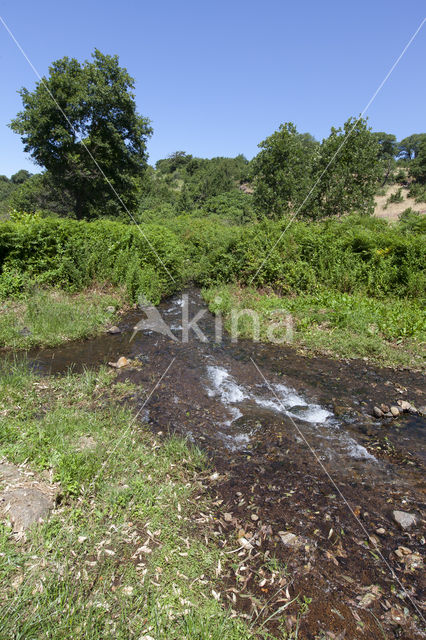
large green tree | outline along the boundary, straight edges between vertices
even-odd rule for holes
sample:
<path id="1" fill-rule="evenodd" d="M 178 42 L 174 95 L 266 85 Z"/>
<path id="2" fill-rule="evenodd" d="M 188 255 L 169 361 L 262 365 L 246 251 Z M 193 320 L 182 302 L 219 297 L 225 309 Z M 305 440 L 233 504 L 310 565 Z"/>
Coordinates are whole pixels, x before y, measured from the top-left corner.
<path id="1" fill-rule="evenodd" d="M 277 218 L 290 211 L 295 211 L 302 205 L 312 183 L 312 171 L 317 157 L 319 144 L 308 134 L 299 134 L 294 124 L 290 122 L 280 125 L 278 130 L 259 144 L 261 151 L 252 161 L 251 165 L 254 182 L 254 203 L 256 208 L 268 217 Z"/>
<path id="2" fill-rule="evenodd" d="M 398 144 L 399 150 L 399 157 L 406 160 L 412 160 L 416 158 L 419 151 L 420 145 L 422 142 L 426 140 L 426 133 L 422 133 L 418 134 L 413 134 L 405 138 Z"/>
<path id="3" fill-rule="evenodd" d="M 152 133 L 149 120 L 137 113 L 134 92 L 134 81 L 124 68 L 120 67 L 117 56 L 105 55 L 95 49 L 91 61 L 79 62 L 73 58 L 65 57 L 53 63 L 49 70 L 49 75 L 37 84 L 33 91 L 23 88 L 20 92 L 24 108 L 10 124 L 12 129 L 21 135 L 25 150 L 30 153 L 35 162 L 47 169 L 56 186 L 67 191 L 73 199 L 76 217 L 87 218 L 99 215 L 123 215 L 123 206 L 113 192 L 110 185 L 116 190 L 126 207 L 133 208 L 136 203 L 138 183 L 144 172 L 147 162 L 146 145 L 147 139 Z"/>
<path id="4" fill-rule="evenodd" d="M 313 180 L 315 185 L 312 196 L 305 206 L 306 213 L 310 213 L 316 217 L 324 217 L 340 215 L 352 212 L 371 214 L 374 209 L 374 197 L 382 171 L 378 157 L 380 149 L 378 141 L 367 126 L 367 121 L 363 119 L 349 118 L 341 129 L 332 128 L 330 136 L 322 142 L 319 158 L 316 164 Z"/>

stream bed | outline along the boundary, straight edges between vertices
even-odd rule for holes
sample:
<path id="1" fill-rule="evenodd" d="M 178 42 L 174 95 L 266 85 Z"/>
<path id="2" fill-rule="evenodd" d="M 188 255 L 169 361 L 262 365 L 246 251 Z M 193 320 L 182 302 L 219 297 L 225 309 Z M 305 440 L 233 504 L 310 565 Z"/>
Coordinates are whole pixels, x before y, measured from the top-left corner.
<path id="1" fill-rule="evenodd" d="M 424 418 L 408 413 L 395 420 L 379 421 L 371 416 L 373 405 L 407 399 L 416 406 L 425 405 L 424 378 L 420 373 L 377 368 L 363 361 L 346 361 L 304 355 L 292 348 L 240 340 L 234 343 L 224 331 L 221 342 L 215 342 L 216 319 L 207 311 L 198 324 L 207 340 L 203 342 L 192 332 L 187 343 L 182 343 L 182 294 L 162 302 L 158 308 L 177 340 L 150 330 L 138 331 L 131 340 L 134 325 L 145 316 L 141 310 L 123 315 L 118 336 L 106 334 L 93 339 L 56 348 L 28 352 L 30 364 L 43 374 L 61 374 L 71 367 L 76 371 L 105 364 L 124 355 L 132 364 L 119 371 L 119 379 L 130 379 L 140 391 L 128 399 L 139 413 L 138 419 L 162 437 L 176 432 L 207 451 L 214 469 L 210 488 L 218 507 L 215 536 L 225 536 L 254 541 L 246 574 L 239 569 L 224 581 L 223 589 L 239 591 L 232 602 L 248 613 L 253 603 L 266 601 L 278 612 L 283 603 L 283 590 L 260 580 L 265 562 L 273 560 L 287 576 L 287 594 L 312 599 L 301 625 L 299 638 L 419 638 L 423 636 L 421 617 L 424 612 L 424 578 L 421 562 L 424 546 L 424 471 L 426 459 L 424 444 Z M 405 531 L 394 521 L 394 509 L 416 515 L 417 525 Z M 191 318 L 206 308 L 197 289 L 188 290 Z M 280 616 L 275 616 L 267 626 L 276 631 Z"/>

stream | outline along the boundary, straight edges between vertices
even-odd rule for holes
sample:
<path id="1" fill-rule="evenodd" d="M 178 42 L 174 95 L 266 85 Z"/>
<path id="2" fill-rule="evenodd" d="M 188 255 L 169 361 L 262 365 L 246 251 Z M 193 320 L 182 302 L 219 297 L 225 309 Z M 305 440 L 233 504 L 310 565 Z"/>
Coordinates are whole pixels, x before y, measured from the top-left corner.
<path id="1" fill-rule="evenodd" d="M 60 374 L 71 368 L 77 371 L 126 357 L 132 365 L 119 370 L 119 379 L 130 379 L 139 391 L 127 399 L 139 412 L 139 423 L 147 423 L 160 438 L 176 432 L 206 450 L 215 469 L 210 490 L 218 502 L 217 535 L 234 535 L 242 529 L 247 539 L 258 539 L 258 558 L 252 561 L 251 576 L 243 585 L 253 598 L 271 598 L 275 590 L 261 589 L 256 574 L 268 558 L 276 558 L 288 575 L 291 595 L 303 594 L 312 599 L 302 624 L 303 638 L 315 638 L 320 628 L 332 638 L 383 638 L 414 638 L 424 637 L 420 618 L 424 593 L 420 557 L 423 551 L 424 468 L 426 460 L 424 444 L 424 418 L 408 413 L 393 421 L 372 418 L 373 405 L 407 399 L 416 406 L 425 405 L 424 380 L 420 373 L 377 368 L 363 361 L 334 360 L 324 356 L 310 357 L 292 348 L 243 340 L 233 343 L 225 331 L 221 342 L 215 342 L 215 318 L 207 311 L 198 324 L 207 340 L 203 343 L 192 331 L 188 344 L 179 340 L 182 330 L 182 298 L 180 293 L 159 304 L 159 310 L 178 341 L 149 330 L 137 332 L 132 341 L 133 328 L 144 315 L 140 310 L 122 315 L 119 335 L 105 335 L 53 349 L 34 350 L 26 354 L 32 366 L 42 374 Z M 391 516 L 394 509 L 416 514 L 417 525 L 404 532 Z M 190 289 L 190 317 L 206 308 L 198 290 Z M 232 583 L 241 591 L 241 580 L 229 577 L 226 584 L 232 591 Z M 247 610 L 249 600 L 238 596 L 240 609 Z M 286 531 L 294 534 L 294 544 L 284 543 Z M 401 547 L 408 549 L 408 553 L 394 553 Z M 224 522 L 223 511 L 233 516 Z M 277 597 L 277 608 L 284 602 Z"/>

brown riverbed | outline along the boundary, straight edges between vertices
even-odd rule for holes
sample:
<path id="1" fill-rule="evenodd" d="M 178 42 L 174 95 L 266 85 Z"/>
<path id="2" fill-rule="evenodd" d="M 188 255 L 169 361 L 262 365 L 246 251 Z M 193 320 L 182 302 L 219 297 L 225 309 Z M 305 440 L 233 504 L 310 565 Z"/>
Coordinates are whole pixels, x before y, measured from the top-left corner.
<path id="1" fill-rule="evenodd" d="M 286 618 L 294 633 L 304 597 L 310 601 L 300 623 L 299 638 L 423 638 L 424 576 L 420 565 L 424 542 L 424 418 L 408 413 L 396 420 L 380 422 L 370 416 L 374 405 L 406 399 L 417 406 L 425 405 L 423 376 L 419 373 L 376 368 L 362 361 L 342 361 L 303 355 L 290 348 L 241 341 L 234 345 L 226 335 L 221 343 L 213 343 L 214 319 L 208 312 L 199 324 L 209 341 L 202 343 L 193 334 L 186 345 L 153 332 L 140 332 L 129 342 L 133 326 L 144 314 L 133 312 L 122 317 L 122 334 L 101 336 L 93 340 L 28 354 L 32 362 L 43 373 L 61 373 L 71 366 L 77 369 L 117 360 L 123 354 L 135 364 L 120 371 L 119 379 L 131 379 L 141 391 L 127 399 L 140 411 L 139 420 L 158 433 L 183 435 L 209 452 L 213 474 L 207 490 L 215 497 L 217 516 L 214 535 L 235 545 L 234 568 L 220 585 L 230 604 L 275 632 Z M 181 319 L 180 295 L 159 305 L 164 318 L 179 339 Z M 394 509 L 416 514 L 417 525 L 403 532 L 391 516 Z M 198 292 L 190 291 L 191 317 L 204 306 Z"/>

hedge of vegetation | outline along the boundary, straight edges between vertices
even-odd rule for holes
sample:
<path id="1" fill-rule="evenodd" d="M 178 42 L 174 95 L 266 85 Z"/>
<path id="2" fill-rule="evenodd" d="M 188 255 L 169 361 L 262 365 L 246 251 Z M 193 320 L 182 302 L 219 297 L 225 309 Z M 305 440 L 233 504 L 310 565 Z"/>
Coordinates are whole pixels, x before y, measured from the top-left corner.
<path id="1" fill-rule="evenodd" d="M 225 224 L 219 219 L 180 216 L 163 224 L 145 224 L 140 227 L 104 220 L 90 222 L 49 218 L 45 219 L 23 216 L 19 220 L 0 223 L 0 295 L 4 297 L 24 292 L 34 284 L 59 286 L 66 289 L 80 290 L 94 282 L 109 282 L 116 285 L 125 285 L 130 299 L 135 300 L 141 290 L 154 302 L 190 282 L 202 285 L 235 281 L 256 286 L 271 286 L 279 293 L 310 291 L 325 287 L 348 293 L 358 292 L 374 297 L 394 296 L 409 297 L 421 296 L 424 291 L 424 225 L 409 219 L 397 226 L 390 226 L 386 221 L 367 217 L 349 217 L 312 223 L 296 221 L 287 228 L 289 220 L 267 221 L 240 226 Z"/>

